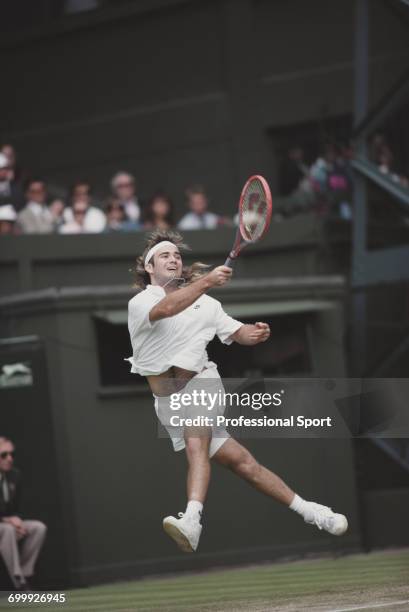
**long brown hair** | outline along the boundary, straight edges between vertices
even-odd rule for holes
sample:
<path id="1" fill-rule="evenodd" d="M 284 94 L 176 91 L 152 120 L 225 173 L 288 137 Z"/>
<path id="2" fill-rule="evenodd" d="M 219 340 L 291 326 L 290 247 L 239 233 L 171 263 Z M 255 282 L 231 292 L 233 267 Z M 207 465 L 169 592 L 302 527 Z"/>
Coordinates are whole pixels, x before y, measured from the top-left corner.
<path id="1" fill-rule="evenodd" d="M 148 237 L 146 245 L 142 255 L 136 259 L 135 274 L 135 287 L 145 289 L 150 282 L 150 276 L 146 271 L 144 267 L 145 257 L 150 249 L 157 244 L 163 241 L 169 241 L 176 245 L 180 251 L 185 251 L 190 250 L 189 246 L 183 242 L 182 236 L 177 232 L 170 230 L 162 230 L 156 229 Z M 193 282 L 208 272 L 210 266 L 200 262 L 196 262 L 189 266 L 183 266 L 182 271 L 182 276 L 185 280 L 185 285 Z"/>
<path id="2" fill-rule="evenodd" d="M 144 223 L 148 224 L 152 227 L 155 227 L 157 225 L 155 215 L 153 210 L 154 204 L 157 200 L 162 200 L 167 203 L 168 207 L 168 211 L 163 220 L 168 224 L 168 228 L 174 225 L 174 217 L 173 212 L 174 208 L 173 203 L 170 197 L 163 191 L 157 191 L 150 199 L 146 207 L 143 211 L 143 217 Z"/>

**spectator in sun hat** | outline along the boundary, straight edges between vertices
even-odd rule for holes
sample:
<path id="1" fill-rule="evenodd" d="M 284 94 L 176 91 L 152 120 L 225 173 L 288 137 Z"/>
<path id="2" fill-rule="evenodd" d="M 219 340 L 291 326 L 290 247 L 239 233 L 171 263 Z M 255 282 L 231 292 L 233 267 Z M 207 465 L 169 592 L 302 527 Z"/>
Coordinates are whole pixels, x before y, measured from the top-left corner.
<path id="1" fill-rule="evenodd" d="M 7 204 L 0 206 L 0 235 L 15 235 L 17 232 L 16 222 L 17 220 L 17 214 L 14 208 L 11 204 Z"/>

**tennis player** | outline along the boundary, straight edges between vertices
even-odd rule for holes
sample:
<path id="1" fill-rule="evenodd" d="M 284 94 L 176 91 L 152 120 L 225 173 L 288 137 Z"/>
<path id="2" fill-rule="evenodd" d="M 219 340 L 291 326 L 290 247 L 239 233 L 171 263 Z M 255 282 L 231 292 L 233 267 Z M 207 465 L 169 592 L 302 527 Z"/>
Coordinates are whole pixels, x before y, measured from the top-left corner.
<path id="1" fill-rule="evenodd" d="M 137 284 L 142 290 L 130 300 L 128 324 L 133 351 L 131 372 L 146 376 L 154 397 L 156 413 L 170 435 L 175 452 L 185 449 L 188 464 L 187 479 L 187 508 L 178 517 L 168 516 L 162 521 L 165 532 L 174 539 L 181 550 L 191 553 L 197 549 L 202 529 L 201 516 L 209 484 L 211 471 L 210 458 L 228 468 L 261 492 L 288 507 L 303 517 L 304 521 L 335 535 L 341 535 L 348 529 L 347 517 L 335 513 L 328 507 L 303 499 L 292 491 L 277 475 L 258 463 L 249 451 L 230 436 L 226 430 L 204 427 L 199 430 L 188 427 L 180 428 L 170 425 L 169 410 L 160 408 L 169 404 L 169 396 L 194 383 L 221 381 L 216 364 L 208 360 L 206 347 L 216 334 L 225 345 L 234 342 L 244 345 L 254 345 L 267 341 L 271 333 L 267 323 L 243 324 L 224 313 L 220 302 L 206 294 L 210 289 L 224 285 L 231 279 L 232 269 L 221 265 L 211 271 L 204 264 L 196 263 L 189 267 L 183 267 L 182 252 L 187 248 L 178 232 L 156 230 L 150 235 L 143 253 L 137 260 L 136 272 Z"/>

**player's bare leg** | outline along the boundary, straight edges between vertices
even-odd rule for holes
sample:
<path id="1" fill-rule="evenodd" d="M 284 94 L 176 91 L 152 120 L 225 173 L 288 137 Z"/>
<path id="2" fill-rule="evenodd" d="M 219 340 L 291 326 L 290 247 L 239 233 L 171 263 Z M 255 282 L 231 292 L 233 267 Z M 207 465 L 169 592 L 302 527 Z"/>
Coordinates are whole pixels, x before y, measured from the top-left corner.
<path id="1" fill-rule="evenodd" d="M 233 438 L 229 438 L 214 455 L 213 459 L 218 463 L 229 469 L 245 480 L 259 491 L 271 497 L 277 501 L 289 506 L 293 500 L 295 493 L 284 482 L 281 478 L 257 462 L 253 455 L 244 447 Z"/>
<path id="2" fill-rule="evenodd" d="M 203 428 L 200 432 L 191 428 L 185 428 L 185 435 L 186 455 L 188 463 L 187 486 L 187 493 L 188 503 L 185 513 L 179 513 L 179 518 L 169 516 L 164 519 L 163 524 L 166 533 L 172 537 L 183 552 L 194 552 L 197 548 L 202 528 L 200 521 L 201 515 L 209 484 L 211 467 L 209 457 L 209 446 L 212 432 Z"/>
<path id="3" fill-rule="evenodd" d="M 281 478 L 263 466 L 259 464 L 250 452 L 233 438 L 229 438 L 214 455 L 213 459 L 221 465 L 228 468 L 246 481 L 259 491 L 286 505 L 301 515 L 307 523 L 314 524 L 320 529 L 324 529 L 334 535 L 341 535 L 347 530 L 348 522 L 344 515 L 333 513 L 331 509 L 316 503 L 303 500 L 288 487 Z"/>
<path id="4" fill-rule="evenodd" d="M 187 500 L 195 500 L 204 503 L 209 484 L 211 468 L 209 457 L 209 451 L 210 435 L 198 437 L 192 437 L 188 434 L 185 439 L 186 449 L 186 455 L 188 463 L 187 484 Z"/>

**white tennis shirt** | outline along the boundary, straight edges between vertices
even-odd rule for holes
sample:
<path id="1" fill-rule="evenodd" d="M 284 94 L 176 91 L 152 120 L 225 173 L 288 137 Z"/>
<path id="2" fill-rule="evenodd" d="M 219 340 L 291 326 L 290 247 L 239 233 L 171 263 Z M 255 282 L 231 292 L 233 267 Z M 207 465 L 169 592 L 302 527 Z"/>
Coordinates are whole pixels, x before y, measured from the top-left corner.
<path id="1" fill-rule="evenodd" d="M 129 301 L 128 308 L 128 325 L 133 351 L 133 356 L 127 359 L 132 365 L 131 372 L 144 376 L 161 374 L 173 366 L 200 373 L 208 359 L 206 348 L 208 343 L 217 335 L 224 344 L 231 344 L 229 337 L 244 324 L 225 314 L 219 301 L 205 294 L 201 296 L 190 306 L 175 316 L 162 319 L 153 322 L 149 321 L 149 314 L 152 308 L 167 295 L 161 286 L 148 285 L 146 289 L 140 292 Z"/>

